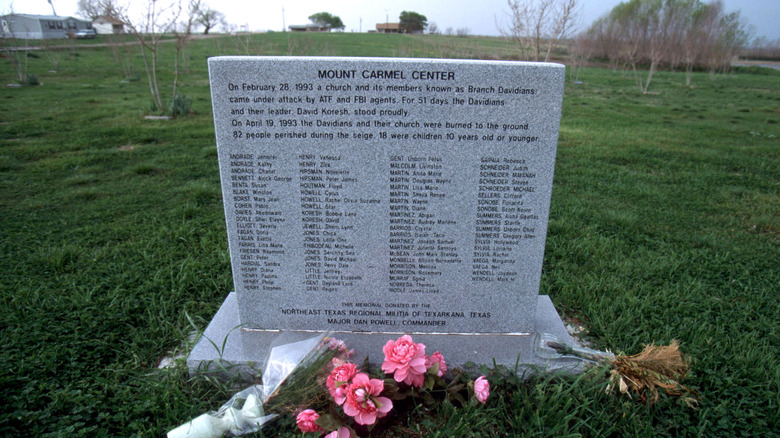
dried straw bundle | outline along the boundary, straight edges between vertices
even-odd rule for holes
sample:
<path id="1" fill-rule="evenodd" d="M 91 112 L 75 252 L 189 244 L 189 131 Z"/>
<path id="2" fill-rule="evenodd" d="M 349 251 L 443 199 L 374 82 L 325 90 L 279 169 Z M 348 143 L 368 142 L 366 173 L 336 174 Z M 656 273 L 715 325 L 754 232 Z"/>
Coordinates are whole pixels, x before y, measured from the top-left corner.
<path id="1" fill-rule="evenodd" d="M 659 399 L 659 388 L 674 396 L 681 396 L 683 401 L 690 406 L 695 406 L 697 395 L 695 391 L 685 387 L 680 382 L 688 374 L 688 366 L 681 352 L 677 340 L 666 346 L 647 345 L 641 353 L 632 356 L 620 355 L 567 344 L 551 334 L 539 333 L 534 344 L 535 352 L 538 356 L 551 359 L 563 357 L 573 357 L 585 361 L 606 365 L 610 367 L 610 383 L 607 390 L 612 391 L 616 389 L 625 394 L 636 393 L 640 395 L 642 401 L 653 403 Z"/>
<path id="2" fill-rule="evenodd" d="M 613 390 L 616 386 L 621 393 L 627 394 L 632 391 L 640 395 L 643 401 L 647 401 L 651 404 L 657 401 L 659 396 L 658 389 L 665 390 L 667 394 L 675 396 L 683 396 L 683 400 L 690 406 L 696 404 L 696 396 L 694 391 L 684 386 L 679 382 L 688 374 L 688 366 L 680 351 L 678 342 L 674 340 L 667 346 L 647 345 L 642 352 L 636 355 L 628 356 L 618 355 L 611 359 L 611 383 L 607 390 Z M 645 396 L 649 393 L 650 397 Z"/>

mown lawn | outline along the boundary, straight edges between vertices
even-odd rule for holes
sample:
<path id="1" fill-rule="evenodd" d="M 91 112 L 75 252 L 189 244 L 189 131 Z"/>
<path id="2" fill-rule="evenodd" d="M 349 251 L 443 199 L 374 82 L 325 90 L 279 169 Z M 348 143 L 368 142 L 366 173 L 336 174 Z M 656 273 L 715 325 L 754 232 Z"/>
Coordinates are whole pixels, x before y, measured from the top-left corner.
<path id="1" fill-rule="evenodd" d="M 413 56 L 513 59 L 513 47 L 498 39 L 339 34 L 310 36 L 278 33 L 197 40 L 186 52 L 182 92 L 192 99 L 193 114 L 171 121 L 144 120 L 151 103 L 139 53 L 84 47 L 61 49 L 58 58 L 37 51 L 28 56 L 28 73 L 36 75 L 43 86 L 0 89 L 0 330 L 4 348 L 0 358 L 0 434 L 7 436 L 157 436 L 200 413 L 219 407 L 236 388 L 210 378 L 189 378 L 184 364 L 158 371 L 156 363 L 195 331 L 203 329 L 232 288 L 206 68 L 207 56 L 237 54 L 368 56 Z M 386 436 L 778 436 L 780 403 L 780 337 L 778 333 L 780 261 L 780 73 L 759 69 L 742 69 L 723 75 L 696 74 L 689 89 L 681 73 L 657 73 L 649 95 L 638 94 L 631 78 L 619 71 L 593 68 L 579 71 L 580 84 L 567 81 L 541 293 L 549 294 L 564 317 L 578 320 L 588 329 L 587 338 L 598 348 L 637 354 L 645 343 L 679 340 L 693 362 L 687 384 L 702 395 L 696 410 L 665 396 L 652 408 L 628 397 L 607 394 L 603 369 L 577 376 L 538 376 L 526 382 L 493 374 L 494 395 L 486 407 L 457 410 L 448 405 L 435 412 L 417 411 L 380 434 Z M 299 436 L 288 419 L 265 431 L 268 436 Z M 16 75 L 7 59 L 0 59 L 0 84 L 14 83 Z M 171 63 L 163 64 L 162 86 L 170 86 Z"/>

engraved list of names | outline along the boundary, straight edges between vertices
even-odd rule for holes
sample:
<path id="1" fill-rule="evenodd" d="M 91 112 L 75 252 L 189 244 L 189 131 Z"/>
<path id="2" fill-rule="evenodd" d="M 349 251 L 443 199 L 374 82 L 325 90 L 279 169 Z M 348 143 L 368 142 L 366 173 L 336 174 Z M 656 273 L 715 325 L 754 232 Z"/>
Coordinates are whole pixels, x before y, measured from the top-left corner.
<path id="1" fill-rule="evenodd" d="M 209 59 L 215 126 L 232 265 L 242 322 L 273 329 L 470 333 L 532 331 L 547 225 L 562 96 L 563 66 L 547 64 L 399 59 L 224 57 Z"/>

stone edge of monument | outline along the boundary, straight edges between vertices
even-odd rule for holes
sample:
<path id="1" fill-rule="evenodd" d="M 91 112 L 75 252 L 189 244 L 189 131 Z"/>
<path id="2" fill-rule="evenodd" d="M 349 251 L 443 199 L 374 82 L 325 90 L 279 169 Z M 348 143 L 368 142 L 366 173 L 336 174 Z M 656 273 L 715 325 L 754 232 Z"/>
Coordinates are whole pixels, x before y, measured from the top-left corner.
<path id="1" fill-rule="evenodd" d="M 565 68 L 565 64 L 558 62 L 530 61 L 494 60 L 468 59 L 434 58 L 394 57 L 374 57 L 370 56 L 364 57 L 334 56 L 295 56 L 273 55 L 256 55 L 252 56 L 234 55 L 221 55 L 209 57 L 207 62 L 248 61 L 259 59 L 284 62 L 310 61 L 317 62 L 346 61 L 353 62 L 357 61 L 389 63 L 400 62 L 437 63 L 460 64 L 496 64 L 538 66 L 556 66 L 556 68 Z"/>
<path id="2" fill-rule="evenodd" d="M 282 333 L 278 331 L 262 331 L 244 330 L 238 323 L 238 305 L 235 292 L 231 291 L 187 358 L 187 365 L 191 375 L 216 372 L 230 376 L 249 378 L 260 374 L 271 343 Z M 494 358 L 495 363 L 513 369 L 517 366 L 518 375 L 538 370 L 578 372 L 583 371 L 580 360 L 566 358 L 553 360 L 540 358 L 533 354 L 532 334 L 522 335 L 492 334 L 488 335 L 413 334 L 415 341 L 424 343 L 430 354 L 440 350 L 451 367 L 459 367 L 469 362 L 492 365 Z M 380 364 L 382 359 L 381 347 L 388 340 L 399 336 L 383 334 L 337 333 L 336 337 L 345 341 L 349 347 L 357 350 L 353 360 L 360 362 L 368 355 L 372 364 Z M 561 320 L 549 296 L 539 294 L 536 312 L 536 332 L 549 333 L 568 343 L 576 344 Z M 315 332 L 287 333 L 290 342 L 316 336 Z"/>

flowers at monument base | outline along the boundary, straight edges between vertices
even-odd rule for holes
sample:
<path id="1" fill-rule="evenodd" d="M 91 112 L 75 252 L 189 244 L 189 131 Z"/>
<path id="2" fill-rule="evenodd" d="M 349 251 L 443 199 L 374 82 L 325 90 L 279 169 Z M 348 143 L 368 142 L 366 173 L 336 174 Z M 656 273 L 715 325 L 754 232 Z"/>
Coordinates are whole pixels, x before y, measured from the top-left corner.
<path id="1" fill-rule="evenodd" d="M 237 436 L 259 431 L 268 422 L 281 415 L 293 415 L 302 434 L 317 434 L 329 438 L 356 438 L 370 434 L 378 427 L 384 427 L 392 421 L 409 422 L 403 416 L 422 407 L 429 411 L 445 401 L 456 407 L 473 406 L 488 403 L 491 393 L 491 385 L 485 374 L 472 381 L 458 369 L 448 370 L 444 355 L 438 351 L 429 356 L 423 343 L 415 343 L 409 334 L 387 342 L 383 348 L 384 360 L 380 372 L 371 373 L 368 358 L 359 366 L 351 362 L 352 351 L 341 341 L 323 335 L 305 340 L 278 345 L 271 349 L 262 377 L 264 384 L 251 386 L 236 394 L 218 410 L 204 414 L 168 432 L 168 438 L 216 438 L 228 433 Z M 534 353 L 543 358 L 569 357 L 605 365 L 610 369 L 610 390 L 617 388 L 623 393 L 638 393 L 642 400 L 652 404 L 658 397 L 659 388 L 670 395 L 678 396 L 691 407 L 697 403 L 698 393 L 680 384 L 689 369 L 676 341 L 668 346 L 649 345 L 639 354 L 631 356 L 618 355 L 567 344 L 549 334 L 538 334 L 534 342 Z"/>
<path id="2" fill-rule="evenodd" d="M 324 335 L 303 341 L 279 345 L 271 350 L 263 375 L 263 385 L 255 385 L 237 394 L 218 411 L 205 414 L 169 432 L 168 438 L 197 438 L 220 437 L 226 432 L 236 436 L 259 431 L 267 422 L 280 415 L 294 415 L 297 427 L 304 434 L 323 435 L 327 438 L 355 438 L 368 435 L 373 429 L 386 425 L 385 421 L 407 421 L 399 418 L 423 405 L 427 410 L 446 400 L 455 405 L 485 403 L 489 395 L 489 384 L 484 376 L 472 382 L 458 370 L 449 371 L 444 356 L 439 350 L 428 357 L 425 344 L 414 342 L 411 336 L 404 335 L 395 340 L 388 340 L 383 349 L 384 357 L 381 367 L 383 373 L 373 374 L 367 359 L 360 367 L 350 361 L 353 352 L 341 341 Z"/>
<path id="3" fill-rule="evenodd" d="M 429 356 L 425 352 L 427 347 L 421 343 L 415 343 L 411 336 L 404 335 L 395 340 L 388 340 L 383 348 L 384 358 L 381 368 L 385 376 L 372 376 L 364 370 L 360 372 L 355 364 L 338 359 L 332 361 L 324 384 L 330 396 L 329 406 L 320 407 L 320 415 L 317 424 L 330 433 L 325 436 L 338 438 L 359 436 L 357 430 L 371 430 L 384 418 L 392 414 L 397 407 L 409 408 L 408 401 L 415 406 L 421 403 L 428 408 L 445 400 L 465 406 L 470 393 L 473 400 L 485 403 L 489 395 L 489 383 L 484 375 L 476 382 L 466 382 L 460 371 L 446 379 L 448 368 L 443 354 L 438 351 Z M 342 409 L 334 409 L 334 405 Z"/>

